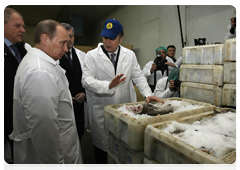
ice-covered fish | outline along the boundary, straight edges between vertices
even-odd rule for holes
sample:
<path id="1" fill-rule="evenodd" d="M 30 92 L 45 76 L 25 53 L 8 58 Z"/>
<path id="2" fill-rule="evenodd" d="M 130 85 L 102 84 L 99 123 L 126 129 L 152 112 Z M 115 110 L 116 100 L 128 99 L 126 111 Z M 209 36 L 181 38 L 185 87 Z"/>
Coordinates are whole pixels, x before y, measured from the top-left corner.
<path id="1" fill-rule="evenodd" d="M 151 116 L 162 115 L 167 114 L 173 111 L 173 106 L 170 104 L 165 105 L 160 107 L 157 107 L 152 104 L 148 103 L 149 104 L 144 104 L 134 105 L 126 106 L 127 109 L 135 113 L 136 114 L 147 114 Z"/>

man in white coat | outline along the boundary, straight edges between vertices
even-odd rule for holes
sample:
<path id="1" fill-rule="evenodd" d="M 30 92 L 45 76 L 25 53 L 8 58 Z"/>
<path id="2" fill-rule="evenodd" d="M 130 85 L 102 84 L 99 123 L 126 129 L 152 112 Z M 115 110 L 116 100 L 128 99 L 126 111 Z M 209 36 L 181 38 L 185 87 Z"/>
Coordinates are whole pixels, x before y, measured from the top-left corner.
<path id="1" fill-rule="evenodd" d="M 179 77 L 180 67 L 175 67 L 171 72 L 168 77 L 164 77 L 158 80 L 157 85 L 156 83 L 156 88 L 154 92 L 154 95 L 159 98 L 167 98 L 176 97 L 180 97 L 180 86 L 181 82 L 179 81 Z"/>
<path id="2" fill-rule="evenodd" d="M 154 92 L 154 91 L 157 81 L 163 77 L 167 77 L 173 68 L 173 67 L 165 63 L 173 63 L 174 65 L 174 61 L 169 57 L 167 55 L 168 50 L 167 49 L 165 46 L 159 46 L 155 51 L 157 56 L 154 60 L 150 61 L 144 66 L 143 71 L 144 75 L 147 79 L 152 92 Z"/>
<path id="3" fill-rule="evenodd" d="M 59 65 L 59 59 L 68 51 L 67 46 L 69 39 L 66 29 L 59 23 L 53 20 L 46 20 L 39 22 L 35 30 L 34 40 L 35 42 L 35 48 L 30 49 L 20 64 L 15 77 L 14 90 L 13 126 L 13 130 L 12 137 L 14 141 L 14 163 L 19 164 L 49 164 L 68 163 L 72 164 L 77 163 L 82 163 L 81 149 L 76 127 L 73 110 L 72 99 L 68 86 L 68 82 L 64 71 Z"/>
<path id="4" fill-rule="evenodd" d="M 83 87 L 87 90 L 92 91 L 92 98 L 86 100 L 91 100 L 92 106 L 92 116 L 90 120 L 96 163 L 107 164 L 108 138 L 108 132 L 104 128 L 104 109 L 105 105 L 118 104 L 123 103 L 136 102 L 136 95 L 132 81 L 138 88 L 142 95 L 146 97 L 146 101 L 155 100 L 161 102 L 161 100 L 153 96 L 150 88 L 147 83 L 146 79 L 143 74 L 138 63 L 134 52 L 125 48 L 120 45 L 123 39 L 123 28 L 120 22 L 115 19 L 108 19 L 105 23 L 101 35 L 103 38 L 103 43 L 99 43 L 97 48 L 88 52 L 85 58 L 82 81 Z"/>

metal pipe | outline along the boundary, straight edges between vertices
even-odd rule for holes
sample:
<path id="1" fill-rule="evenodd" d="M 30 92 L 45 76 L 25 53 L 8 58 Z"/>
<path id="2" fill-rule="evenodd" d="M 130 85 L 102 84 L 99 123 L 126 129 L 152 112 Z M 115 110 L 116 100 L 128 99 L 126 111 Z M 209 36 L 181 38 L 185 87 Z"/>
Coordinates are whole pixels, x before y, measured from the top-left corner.
<path id="1" fill-rule="evenodd" d="M 181 19 L 180 12 L 179 5 L 177 5 L 178 12 L 179 22 L 180 28 L 181 38 L 182 44 L 182 48 L 184 48 L 184 43 L 182 31 Z"/>

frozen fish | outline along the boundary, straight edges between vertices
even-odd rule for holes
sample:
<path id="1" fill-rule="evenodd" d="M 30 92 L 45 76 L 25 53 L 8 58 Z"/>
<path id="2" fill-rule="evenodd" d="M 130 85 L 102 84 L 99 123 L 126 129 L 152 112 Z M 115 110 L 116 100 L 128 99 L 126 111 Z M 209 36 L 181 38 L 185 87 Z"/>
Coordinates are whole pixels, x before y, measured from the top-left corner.
<path id="1" fill-rule="evenodd" d="M 150 103 L 148 103 L 146 104 L 132 105 L 126 106 L 127 109 L 135 113 L 136 114 L 146 114 L 152 116 L 168 114 L 168 113 L 173 112 L 173 106 L 170 104 L 164 105 L 160 107 L 158 107 Z"/>

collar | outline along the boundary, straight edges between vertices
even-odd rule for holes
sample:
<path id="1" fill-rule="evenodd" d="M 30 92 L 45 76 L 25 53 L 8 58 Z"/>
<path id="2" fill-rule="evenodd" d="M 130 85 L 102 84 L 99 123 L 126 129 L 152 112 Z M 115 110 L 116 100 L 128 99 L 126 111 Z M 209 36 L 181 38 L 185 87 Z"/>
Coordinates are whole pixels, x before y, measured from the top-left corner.
<path id="1" fill-rule="evenodd" d="M 70 53 L 72 53 L 72 50 L 73 46 L 70 50 L 69 48 Z"/>
<path id="2" fill-rule="evenodd" d="M 109 56 L 111 56 L 111 54 L 115 53 L 116 54 L 114 58 L 115 58 L 118 53 L 119 45 L 116 51 L 112 53 L 108 52 Z"/>
<path id="3" fill-rule="evenodd" d="M 13 43 L 6 38 L 4 36 L 4 42 L 8 47 L 12 45 Z"/>
<path id="4" fill-rule="evenodd" d="M 54 65 L 58 65 L 59 64 L 59 60 L 56 61 L 46 53 L 43 51 L 37 48 L 34 47 L 32 48 L 27 52 L 29 53 L 33 53 L 31 54 L 36 55 L 46 61 Z"/>

